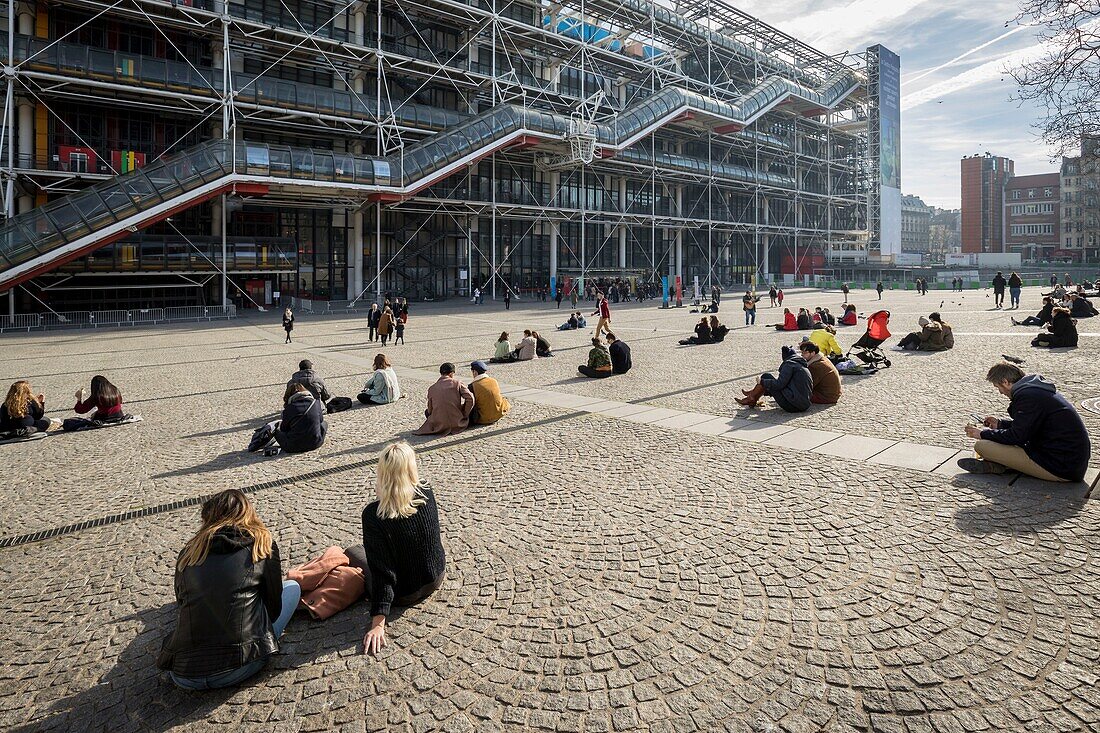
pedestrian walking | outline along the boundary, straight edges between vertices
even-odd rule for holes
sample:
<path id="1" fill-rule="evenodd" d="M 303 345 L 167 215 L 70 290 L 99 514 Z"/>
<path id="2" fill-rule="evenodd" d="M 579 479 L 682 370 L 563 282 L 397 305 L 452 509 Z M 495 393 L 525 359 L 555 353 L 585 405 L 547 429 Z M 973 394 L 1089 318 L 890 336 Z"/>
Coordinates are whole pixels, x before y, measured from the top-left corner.
<path id="1" fill-rule="evenodd" d="M 845 303 L 847 303 L 850 290 L 848 283 L 843 283 L 842 287 L 842 291 Z"/>
<path id="2" fill-rule="evenodd" d="M 777 290 L 774 284 L 771 284 L 769 288 L 770 307 L 776 307 L 777 303 Z"/>
<path id="3" fill-rule="evenodd" d="M 379 321 L 382 313 L 377 303 L 372 303 L 370 310 L 368 311 L 367 320 L 369 333 L 368 334 L 368 339 L 370 342 L 374 342 L 378 336 L 377 331 Z"/>
<path id="4" fill-rule="evenodd" d="M 560 308 L 561 304 L 564 297 L 563 289 L 559 286 L 555 286 L 555 298 L 558 310 Z"/>
<path id="5" fill-rule="evenodd" d="M 291 338 L 291 333 L 294 327 L 294 316 L 290 308 L 287 307 L 284 312 L 282 320 L 282 325 L 286 333 L 286 337 L 284 343 L 292 343 Z"/>
<path id="6" fill-rule="evenodd" d="M 570 296 L 571 308 L 575 309 L 577 304 L 578 298 L 578 287 L 576 284 L 572 284 L 570 291 Z"/>
<path id="7" fill-rule="evenodd" d="M 473 293 L 471 302 L 474 304 L 478 304 L 480 300 L 481 296 L 481 291 L 479 287 L 474 287 Z"/>
<path id="8" fill-rule="evenodd" d="M 510 289 L 506 286 L 504 297 L 504 302 L 506 310 L 510 310 L 511 297 L 511 293 Z"/>
<path id="9" fill-rule="evenodd" d="M 777 291 L 776 299 L 779 307 L 782 307 L 783 302 L 784 298 L 784 293 L 781 287 Z"/>
<path id="10" fill-rule="evenodd" d="M 597 301 L 597 310 L 590 315 L 599 315 L 595 336 L 598 338 L 604 330 L 610 333 L 611 319 L 611 313 L 608 298 L 601 292 L 597 291 L 596 297 Z"/>
<path id="11" fill-rule="evenodd" d="M 882 282 L 878 281 L 876 288 L 876 291 L 878 295 L 878 300 L 881 300 L 882 296 L 882 293 L 884 289 Z"/>
<path id="12" fill-rule="evenodd" d="M 992 281 L 992 285 L 994 293 L 994 304 L 996 309 L 1002 309 L 1007 281 L 1002 272 L 998 271 Z"/>
<path id="13" fill-rule="evenodd" d="M 406 321 L 399 316 L 394 323 L 395 333 L 394 343 L 395 347 L 398 343 L 405 344 L 404 336 L 406 325 Z"/>

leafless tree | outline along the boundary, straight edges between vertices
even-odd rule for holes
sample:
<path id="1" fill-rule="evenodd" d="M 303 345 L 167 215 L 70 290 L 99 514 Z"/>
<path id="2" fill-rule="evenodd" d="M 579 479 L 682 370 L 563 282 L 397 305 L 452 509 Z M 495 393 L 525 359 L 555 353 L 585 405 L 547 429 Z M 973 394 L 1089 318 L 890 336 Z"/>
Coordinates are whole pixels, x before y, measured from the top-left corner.
<path id="1" fill-rule="evenodd" d="M 1100 134 L 1100 0 L 1023 0 L 1020 12 L 1013 22 L 1038 27 L 1037 38 L 1045 50 L 1040 56 L 1009 71 L 1019 86 L 1018 100 L 1036 103 L 1044 112 L 1043 119 L 1034 126 L 1042 139 L 1056 155 L 1070 154 L 1078 145 L 1082 134 Z"/>

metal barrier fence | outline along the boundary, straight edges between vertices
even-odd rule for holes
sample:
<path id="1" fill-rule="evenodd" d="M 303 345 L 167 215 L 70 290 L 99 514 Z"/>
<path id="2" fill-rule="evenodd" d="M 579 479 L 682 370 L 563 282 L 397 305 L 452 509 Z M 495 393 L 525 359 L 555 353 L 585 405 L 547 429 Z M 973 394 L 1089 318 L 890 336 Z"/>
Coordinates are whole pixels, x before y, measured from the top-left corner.
<path id="1" fill-rule="evenodd" d="M 99 311 L 56 312 L 37 314 L 20 314 L 13 316 L 0 316 L 0 332 L 127 326 L 174 322 L 228 320 L 236 317 L 236 305 L 222 306 L 201 306 Z"/>

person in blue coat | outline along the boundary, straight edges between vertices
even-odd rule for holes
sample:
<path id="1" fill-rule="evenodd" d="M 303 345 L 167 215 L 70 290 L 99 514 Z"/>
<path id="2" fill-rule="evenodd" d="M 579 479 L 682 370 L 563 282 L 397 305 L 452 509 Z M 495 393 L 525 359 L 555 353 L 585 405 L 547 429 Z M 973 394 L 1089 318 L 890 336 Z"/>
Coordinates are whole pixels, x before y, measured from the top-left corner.
<path id="1" fill-rule="evenodd" d="M 985 416 L 982 426 L 967 425 L 965 431 L 968 436 L 977 440 L 973 448 L 980 458 L 963 458 L 957 462 L 960 468 L 972 473 L 999 474 L 1012 470 L 1047 481 L 1070 482 L 1083 480 L 1089 464 L 1091 446 L 1087 430 L 1076 408 L 1058 392 L 1054 383 L 1038 374 L 1027 375 L 1016 365 L 1002 361 L 988 371 L 986 379 L 1002 394 L 1009 397 L 1009 419 Z"/>
<path id="2" fill-rule="evenodd" d="M 781 408 L 788 412 L 803 412 L 810 408 L 813 382 L 806 360 L 800 355 L 788 346 L 783 346 L 783 358 L 777 377 L 768 372 L 761 375 L 756 386 L 749 390 L 742 390 L 745 398 L 736 398 L 737 403 L 747 407 L 755 407 L 761 397 L 766 395 L 772 397 Z"/>

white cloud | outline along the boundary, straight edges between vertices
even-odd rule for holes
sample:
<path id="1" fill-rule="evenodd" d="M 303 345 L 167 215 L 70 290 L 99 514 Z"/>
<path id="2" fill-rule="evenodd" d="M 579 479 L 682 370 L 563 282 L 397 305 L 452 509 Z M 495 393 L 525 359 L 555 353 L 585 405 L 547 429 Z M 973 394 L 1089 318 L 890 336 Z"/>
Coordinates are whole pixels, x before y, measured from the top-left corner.
<path id="1" fill-rule="evenodd" d="M 903 95 L 901 105 L 902 111 L 907 111 L 932 101 L 981 85 L 1002 80 L 1006 77 L 1006 70 L 1040 58 L 1047 50 L 1045 44 L 1035 44 L 1005 54 L 915 92 Z"/>

